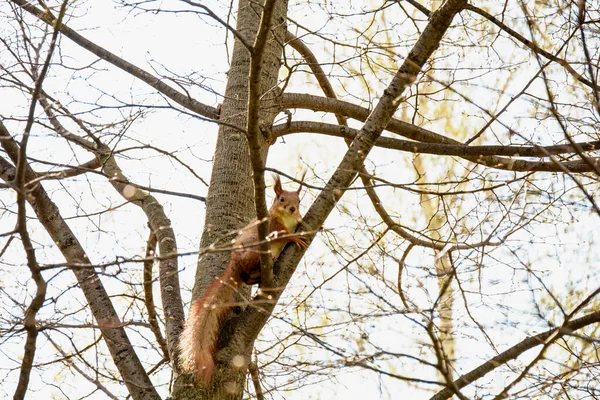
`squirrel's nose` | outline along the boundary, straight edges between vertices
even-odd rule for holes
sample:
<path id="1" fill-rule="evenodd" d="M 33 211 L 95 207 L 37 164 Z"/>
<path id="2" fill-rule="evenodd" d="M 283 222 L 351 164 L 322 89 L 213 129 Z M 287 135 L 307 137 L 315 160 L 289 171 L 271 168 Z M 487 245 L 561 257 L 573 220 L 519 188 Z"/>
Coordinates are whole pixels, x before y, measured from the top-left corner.
<path id="1" fill-rule="evenodd" d="M 290 206 L 290 212 L 293 213 L 295 212 L 296 208 L 292 206 L 291 208 Z"/>

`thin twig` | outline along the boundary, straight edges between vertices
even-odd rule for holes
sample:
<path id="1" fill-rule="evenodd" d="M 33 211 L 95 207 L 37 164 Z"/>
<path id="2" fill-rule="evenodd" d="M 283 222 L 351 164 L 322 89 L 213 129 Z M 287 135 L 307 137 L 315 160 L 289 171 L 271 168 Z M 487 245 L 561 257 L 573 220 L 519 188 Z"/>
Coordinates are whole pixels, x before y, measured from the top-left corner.
<path id="1" fill-rule="evenodd" d="M 144 301 L 148 314 L 148 321 L 151 329 L 163 353 L 163 357 L 168 361 L 170 360 L 167 344 L 162 334 L 158 321 L 156 309 L 154 302 L 153 289 L 153 266 L 155 261 L 154 256 L 156 252 L 157 242 L 157 235 L 151 230 L 147 241 L 145 259 L 143 266 L 143 277 Z"/>
<path id="2" fill-rule="evenodd" d="M 264 400 L 264 396 L 262 388 L 260 383 L 258 367 L 256 362 L 255 361 L 251 361 L 248 366 L 248 367 L 255 391 L 256 396 L 257 400 Z"/>
<path id="3" fill-rule="evenodd" d="M 27 121 L 19 148 L 14 184 L 17 189 L 17 202 L 18 212 L 16 229 L 20 235 L 27 258 L 27 263 L 36 286 L 36 292 L 30 304 L 25 313 L 23 324 L 27 333 L 24 349 L 23 359 L 20 370 L 19 379 L 13 398 L 18 399 L 25 399 L 35 356 L 38 331 L 36 324 L 36 316 L 45 301 L 47 285 L 43 277 L 35 255 L 35 251 L 27 229 L 26 202 L 27 195 L 25 189 L 27 172 L 26 168 L 27 164 L 26 158 L 27 146 L 34 120 L 36 104 L 54 52 L 59 30 L 58 28 L 65 14 L 68 1 L 64 0 L 61 6 L 51 39 L 45 61 L 38 75 L 35 71 L 36 78 Z M 8 141 L 2 141 L 3 145 Z"/>

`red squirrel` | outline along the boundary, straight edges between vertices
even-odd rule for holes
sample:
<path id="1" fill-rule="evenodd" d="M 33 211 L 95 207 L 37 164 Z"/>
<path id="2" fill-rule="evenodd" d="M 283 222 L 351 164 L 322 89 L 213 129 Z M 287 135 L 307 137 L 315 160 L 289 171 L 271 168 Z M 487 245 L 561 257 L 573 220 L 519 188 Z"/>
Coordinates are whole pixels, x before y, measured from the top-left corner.
<path id="1" fill-rule="evenodd" d="M 216 347 L 221 328 L 221 324 L 231 309 L 235 307 L 235 295 L 241 283 L 252 285 L 260 282 L 260 258 L 258 246 L 258 233 L 256 218 L 241 230 L 236 240 L 226 269 L 205 291 L 202 296 L 193 302 L 183 331 L 180 337 L 179 346 L 180 354 L 179 359 L 181 368 L 184 372 L 193 374 L 197 381 L 211 382 L 215 368 Z M 295 235 L 294 231 L 302 219 L 299 209 L 299 197 L 304 177 L 303 173 L 298 189 L 294 191 L 283 191 L 279 176 L 275 176 L 274 189 L 276 196 L 269 210 L 269 230 L 270 250 L 274 261 L 288 242 L 294 242 L 298 247 L 306 249 L 307 245 L 302 237 Z"/>

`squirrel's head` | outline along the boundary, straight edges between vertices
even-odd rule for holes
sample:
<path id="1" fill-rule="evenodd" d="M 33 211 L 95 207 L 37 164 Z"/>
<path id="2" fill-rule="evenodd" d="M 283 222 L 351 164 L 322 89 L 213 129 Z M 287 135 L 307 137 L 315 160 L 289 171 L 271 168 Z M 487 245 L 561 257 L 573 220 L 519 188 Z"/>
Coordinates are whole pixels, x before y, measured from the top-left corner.
<path id="1" fill-rule="evenodd" d="M 306 172 L 304 171 L 300 180 L 300 184 L 297 190 L 293 191 L 287 191 L 283 190 L 279 175 L 274 175 L 274 184 L 275 198 L 271 209 L 271 213 L 275 213 L 281 218 L 285 219 L 292 217 L 297 221 L 301 221 L 301 215 L 299 209 L 299 204 L 300 200 L 299 197 L 303 184 L 303 182 Z"/>

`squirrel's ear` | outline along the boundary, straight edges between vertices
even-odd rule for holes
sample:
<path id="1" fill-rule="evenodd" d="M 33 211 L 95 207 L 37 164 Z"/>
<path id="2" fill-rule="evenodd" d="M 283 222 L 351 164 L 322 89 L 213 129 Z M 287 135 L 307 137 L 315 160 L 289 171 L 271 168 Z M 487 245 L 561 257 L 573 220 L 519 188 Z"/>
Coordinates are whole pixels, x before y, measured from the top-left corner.
<path id="1" fill-rule="evenodd" d="M 279 175 L 274 174 L 274 190 L 277 196 L 279 196 L 283 191 Z"/>
<path id="2" fill-rule="evenodd" d="M 300 183 L 298 189 L 297 188 L 297 193 L 299 194 L 302 188 L 304 179 L 307 171 L 305 170 L 304 170 L 300 179 Z"/>

